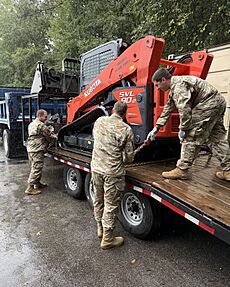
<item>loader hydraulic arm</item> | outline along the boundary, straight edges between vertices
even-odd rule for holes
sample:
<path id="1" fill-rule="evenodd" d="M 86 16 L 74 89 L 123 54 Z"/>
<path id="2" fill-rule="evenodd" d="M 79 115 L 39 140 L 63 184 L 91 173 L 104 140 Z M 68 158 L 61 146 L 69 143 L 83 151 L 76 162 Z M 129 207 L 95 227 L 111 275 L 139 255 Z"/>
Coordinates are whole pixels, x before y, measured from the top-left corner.
<path id="1" fill-rule="evenodd" d="M 113 58 L 105 55 L 111 56 L 110 51 L 106 45 L 101 50 L 101 46 L 90 51 L 83 55 L 81 63 L 81 86 L 82 92 L 67 104 L 68 118 L 67 117 L 68 124 L 59 131 L 58 138 L 59 146 L 68 150 L 83 153 L 91 154 L 93 146 L 93 139 L 92 132 L 94 123 L 99 117 L 111 114 L 114 102 L 119 101 L 126 102 L 128 107 L 126 115 L 126 120 L 134 132 L 134 142 L 137 146 L 143 143 L 147 135 L 156 123 L 157 119 L 160 115 L 168 98 L 168 94 L 158 90 L 152 85 L 152 76 L 161 63 L 166 66 L 172 75 L 193 75 L 205 79 L 212 61 L 212 56 L 202 51 L 182 56 L 177 62 L 173 62 L 161 59 L 164 46 L 164 40 L 151 36 L 146 36 L 130 46 L 121 53 L 115 53 Z M 179 120 L 178 112 L 174 110 L 167 124 L 161 130 L 158 134 L 158 140 L 173 138 L 176 144 L 178 130 Z"/>
<path id="2" fill-rule="evenodd" d="M 155 72 L 159 65 L 164 46 L 164 40 L 153 36 L 146 36 L 135 43 L 128 48 L 118 57 L 111 62 L 77 97 L 67 104 L 68 116 L 67 121 L 71 122 L 77 118 L 81 113 L 84 114 L 84 110 L 93 100 L 97 104 L 105 99 L 109 90 L 117 84 L 124 80 L 129 82 L 136 86 L 146 86 L 150 84 L 153 73 Z"/>

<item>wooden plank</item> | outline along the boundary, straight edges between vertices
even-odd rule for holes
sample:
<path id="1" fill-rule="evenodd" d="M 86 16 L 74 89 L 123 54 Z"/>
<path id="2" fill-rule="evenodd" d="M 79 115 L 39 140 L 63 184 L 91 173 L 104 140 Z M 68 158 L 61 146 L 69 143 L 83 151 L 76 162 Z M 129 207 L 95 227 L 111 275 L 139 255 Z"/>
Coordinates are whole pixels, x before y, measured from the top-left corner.
<path id="1" fill-rule="evenodd" d="M 205 156 L 196 161 L 191 171 L 192 173 L 192 178 L 188 180 L 173 180 L 163 179 L 161 175 L 162 171 L 171 169 L 175 167 L 175 162 L 166 161 L 158 163 L 157 162 L 139 166 L 131 166 L 127 168 L 127 176 L 143 181 L 161 189 L 162 190 L 176 197 L 180 200 L 190 205 L 209 216 L 218 220 L 229 226 L 230 226 L 230 183 L 225 181 L 220 180 L 215 177 L 216 166 L 219 165 L 217 161 L 212 159 L 209 165 L 206 167 L 207 159 Z"/>

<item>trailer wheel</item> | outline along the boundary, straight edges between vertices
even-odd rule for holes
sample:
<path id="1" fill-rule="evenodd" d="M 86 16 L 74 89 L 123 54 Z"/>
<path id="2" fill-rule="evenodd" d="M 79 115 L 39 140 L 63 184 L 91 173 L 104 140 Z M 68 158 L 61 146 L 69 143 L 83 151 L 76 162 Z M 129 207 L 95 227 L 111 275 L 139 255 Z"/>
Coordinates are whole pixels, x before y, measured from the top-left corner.
<path id="1" fill-rule="evenodd" d="M 91 173 L 88 173 L 85 178 L 85 194 L 88 202 L 91 209 L 93 209 L 93 195 L 94 197 L 93 189 L 93 185 L 91 181 Z"/>
<path id="2" fill-rule="evenodd" d="M 65 187 L 66 187 L 67 193 L 77 199 L 79 199 L 83 197 L 83 187 L 82 176 L 81 172 L 77 169 L 72 167 L 66 167 L 65 166 L 63 175 Z"/>
<path id="3" fill-rule="evenodd" d="M 7 129 L 6 128 L 3 132 L 3 137 L 2 135 L 3 141 L 4 150 L 5 152 L 5 156 L 8 158 L 13 158 L 11 157 L 15 156 L 15 149 L 13 143 L 11 139 L 11 135 L 9 130 Z"/>
<path id="4" fill-rule="evenodd" d="M 159 222 L 157 216 L 154 216 L 154 209 L 150 200 L 145 196 L 139 193 L 132 190 L 126 190 L 122 199 L 118 216 L 119 220 L 125 229 L 136 237 L 142 239 L 149 239 L 154 236 L 158 226 L 159 226 Z"/>

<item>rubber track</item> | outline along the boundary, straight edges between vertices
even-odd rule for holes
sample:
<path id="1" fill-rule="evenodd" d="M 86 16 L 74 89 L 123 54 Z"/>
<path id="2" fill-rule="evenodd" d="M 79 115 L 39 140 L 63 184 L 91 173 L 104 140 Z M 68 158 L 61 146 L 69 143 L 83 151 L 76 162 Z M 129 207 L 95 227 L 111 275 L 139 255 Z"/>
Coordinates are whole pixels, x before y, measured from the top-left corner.
<path id="1" fill-rule="evenodd" d="M 97 108 L 91 111 L 90 111 L 74 121 L 64 126 L 59 130 L 58 137 L 58 146 L 65 150 L 66 150 L 77 153 L 82 155 L 86 155 L 88 156 L 92 154 L 90 151 L 86 151 L 81 149 L 76 146 L 76 148 L 70 147 L 64 142 L 64 136 L 68 136 L 75 135 L 79 133 L 87 126 L 94 123 L 98 118 L 105 115 L 105 113 L 101 108 Z"/>

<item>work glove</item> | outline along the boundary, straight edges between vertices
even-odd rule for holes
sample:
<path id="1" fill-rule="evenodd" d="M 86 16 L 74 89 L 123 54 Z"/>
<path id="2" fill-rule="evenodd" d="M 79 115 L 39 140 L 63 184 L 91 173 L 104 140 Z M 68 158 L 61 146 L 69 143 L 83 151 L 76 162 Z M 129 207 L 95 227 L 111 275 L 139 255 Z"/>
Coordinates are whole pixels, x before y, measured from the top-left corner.
<path id="1" fill-rule="evenodd" d="M 159 130 L 160 127 L 156 126 L 152 129 L 153 130 L 149 132 L 146 139 L 148 142 L 148 140 L 152 141 L 155 140 L 155 135 Z"/>
<path id="2" fill-rule="evenodd" d="M 178 136 L 180 140 L 180 143 L 182 143 L 185 138 L 185 131 L 184 131 L 181 129 L 179 129 Z"/>

